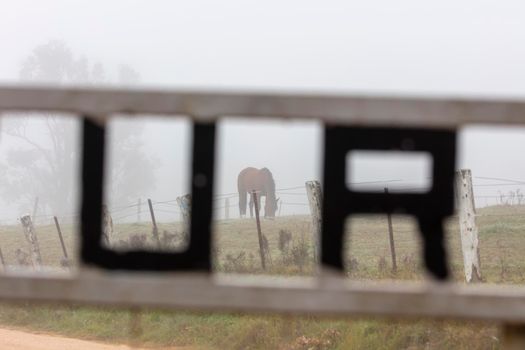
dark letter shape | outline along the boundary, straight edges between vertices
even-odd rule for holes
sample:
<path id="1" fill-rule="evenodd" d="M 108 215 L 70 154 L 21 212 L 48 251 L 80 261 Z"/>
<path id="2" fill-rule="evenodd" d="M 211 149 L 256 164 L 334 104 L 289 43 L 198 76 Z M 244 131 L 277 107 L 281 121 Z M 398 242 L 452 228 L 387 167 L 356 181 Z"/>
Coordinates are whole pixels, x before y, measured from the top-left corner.
<path id="1" fill-rule="evenodd" d="M 454 212 L 454 196 L 453 191 L 456 144 L 456 131 L 401 128 L 329 127 L 325 129 L 323 222 L 322 233 L 322 261 L 325 266 L 343 270 L 343 240 L 345 219 L 349 216 L 358 213 L 391 213 L 397 210 L 414 215 L 418 220 L 420 230 L 424 240 L 423 254 L 426 267 L 437 279 L 447 279 L 448 271 L 444 241 L 443 220 Z M 346 156 L 350 150 L 379 150 L 426 151 L 433 156 L 433 182 L 429 193 L 400 193 L 390 194 L 370 192 L 358 192 L 350 190 L 346 184 Z"/>
<path id="2" fill-rule="evenodd" d="M 212 203 L 215 144 L 215 124 L 194 124 L 193 136 L 192 188 L 190 242 L 186 251 L 178 253 L 153 252 L 140 250 L 123 252 L 117 252 L 102 246 L 101 234 L 102 214 L 104 150 L 105 142 L 105 128 L 85 117 L 83 130 L 82 189 L 81 230 L 82 239 L 81 254 L 82 262 L 108 269 L 165 271 L 174 270 L 196 270 L 211 271 L 211 233 Z"/>

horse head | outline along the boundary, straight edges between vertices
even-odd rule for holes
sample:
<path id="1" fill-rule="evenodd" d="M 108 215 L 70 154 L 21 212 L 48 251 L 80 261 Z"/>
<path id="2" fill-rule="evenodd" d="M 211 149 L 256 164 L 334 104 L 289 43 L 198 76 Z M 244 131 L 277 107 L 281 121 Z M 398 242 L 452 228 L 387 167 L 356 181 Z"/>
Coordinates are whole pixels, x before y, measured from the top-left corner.
<path id="1" fill-rule="evenodd" d="M 265 217 L 270 218 L 274 218 L 278 208 L 278 203 L 280 199 L 279 198 L 275 198 L 275 194 L 272 195 L 268 194 L 266 198 L 265 211 Z"/>

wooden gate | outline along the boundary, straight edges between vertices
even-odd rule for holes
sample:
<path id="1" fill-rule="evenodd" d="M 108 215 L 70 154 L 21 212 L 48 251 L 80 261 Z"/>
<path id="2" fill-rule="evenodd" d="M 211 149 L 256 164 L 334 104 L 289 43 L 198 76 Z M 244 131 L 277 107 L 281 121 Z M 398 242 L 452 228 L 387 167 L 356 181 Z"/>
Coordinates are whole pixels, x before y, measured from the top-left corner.
<path id="1" fill-rule="evenodd" d="M 24 300 L 210 310 L 312 313 L 321 314 L 368 315 L 496 320 L 505 323 L 510 346 L 516 342 L 524 347 L 525 332 L 521 325 L 525 325 L 525 287 L 454 284 L 448 281 L 448 267 L 443 239 L 443 219 L 453 213 L 454 193 L 454 174 L 457 128 L 470 123 L 509 124 L 525 124 L 525 102 L 482 99 L 416 98 L 215 92 L 211 91 L 181 91 L 169 92 L 0 87 L 0 111 L 52 111 L 71 112 L 83 119 L 81 238 L 81 268 L 73 275 L 3 273 L 0 277 L 0 298 L 6 300 Z M 320 259 L 321 269 L 317 277 L 271 279 L 211 274 L 211 225 L 214 175 L 215 125 L 222 116 L 259 117 L 282 119 L 310 119 L 322 121 L 325 129 L 323 207 Z M 102 211 L 105 134 L 105 123 L 116 113 L 139 114 L 186 115 L 193 120 L 193 131 L 190 242 L 185 252 L 169 253 L 140 251 L 116 252 L 102 245 Z M 342 249 L 343 219 L 352 214 L 389 212 L 400 209 L 416 217 L 424 240 L 422 250 L 426 267 L 432 278 L 423 283 L 404 282 L 363 284 L 350 281 L 342 275 Z M 350 191 L 345 184 L 345 157 L 350 150 L 391 150 L 429 152 L 433 159 L 433 182 L 428 193 L 365 193 Z"/>

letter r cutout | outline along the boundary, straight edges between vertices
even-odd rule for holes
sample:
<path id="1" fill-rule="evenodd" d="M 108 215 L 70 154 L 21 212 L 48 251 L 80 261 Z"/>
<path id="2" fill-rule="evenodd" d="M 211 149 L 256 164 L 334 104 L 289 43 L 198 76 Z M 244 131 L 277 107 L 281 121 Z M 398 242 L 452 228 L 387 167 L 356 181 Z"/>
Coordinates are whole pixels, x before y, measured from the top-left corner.
<path id="1" fill-rule="evenodd" d="M 456 130 L 368 127 L 348 127 L 326 126 L 325 130 L 323 208 L 321 261 L 325 266 L 341 270 L 343 269 L 343 248 L 344 224 L 347 217 L 358 213 L 392 213 L 397 211 L 413 215 L 417 218 L 423 241 L 423 255 L 426 268 L 435 277 L 442 280 L 448 278 L 448 270 L 444 240 L 443 220 L 452 214 L 454 209 L 454 178 L 456 147 Z M 352 150 L 374 150 L 385 151 L 396 150 L 406 152 L 428 152 L 432 157 L 432 174 L 433 180 L 430 190 L 424 193 L 398 193 L 390 194 L 375 192 L 359 192 L 348 189 L 346 182 L 346 155 Z"/>

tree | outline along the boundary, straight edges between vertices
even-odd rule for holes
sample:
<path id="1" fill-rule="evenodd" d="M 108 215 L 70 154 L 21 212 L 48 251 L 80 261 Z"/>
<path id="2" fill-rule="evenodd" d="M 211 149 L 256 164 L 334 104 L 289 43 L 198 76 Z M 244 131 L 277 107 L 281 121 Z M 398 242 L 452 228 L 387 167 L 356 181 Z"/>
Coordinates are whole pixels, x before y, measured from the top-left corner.
<path id="1" fill-rule="evenodd" d="M 26 209 L 31 207 L 35 197 L 39 197 L 41 204 L 57 215 L 69 213 L 77 196 L 75 182 L 79 173 L 77 167 L 79 159 L 79 120 L 50 113 L 38 113 L 39 118 L 35 120 L 35 114 L 18 114 L 16 118 L 7 118 L 2 130 L 5 135 L 3 145 L 8 141 L 11 146 L 0 164 L 1 190 L 4 199 L 17 202 Z M 122 123 L 112 134 L 112 144 L 117 150 L 116 156 L 112 157 L 111 171 L 108 175 L 107 188 L 113 203 L 130 203 L 154 185 L 154 160 L 143 152 L 142 127 Z M 44 45 L 39 46 L 23 61 L 19 77 L 24 81 L 35 83 L 74 84 L 97 84 L 110 82 L 102 64 L 98 63 L 91 64 L 86 57 L 75 57 L 70 49 L 64 42 L 52 41 Z M 120 83 L 129 85 L 139 82 L 139 75 L 130 66 L 122 65 L 119 70 L 118 77 Z"/>

